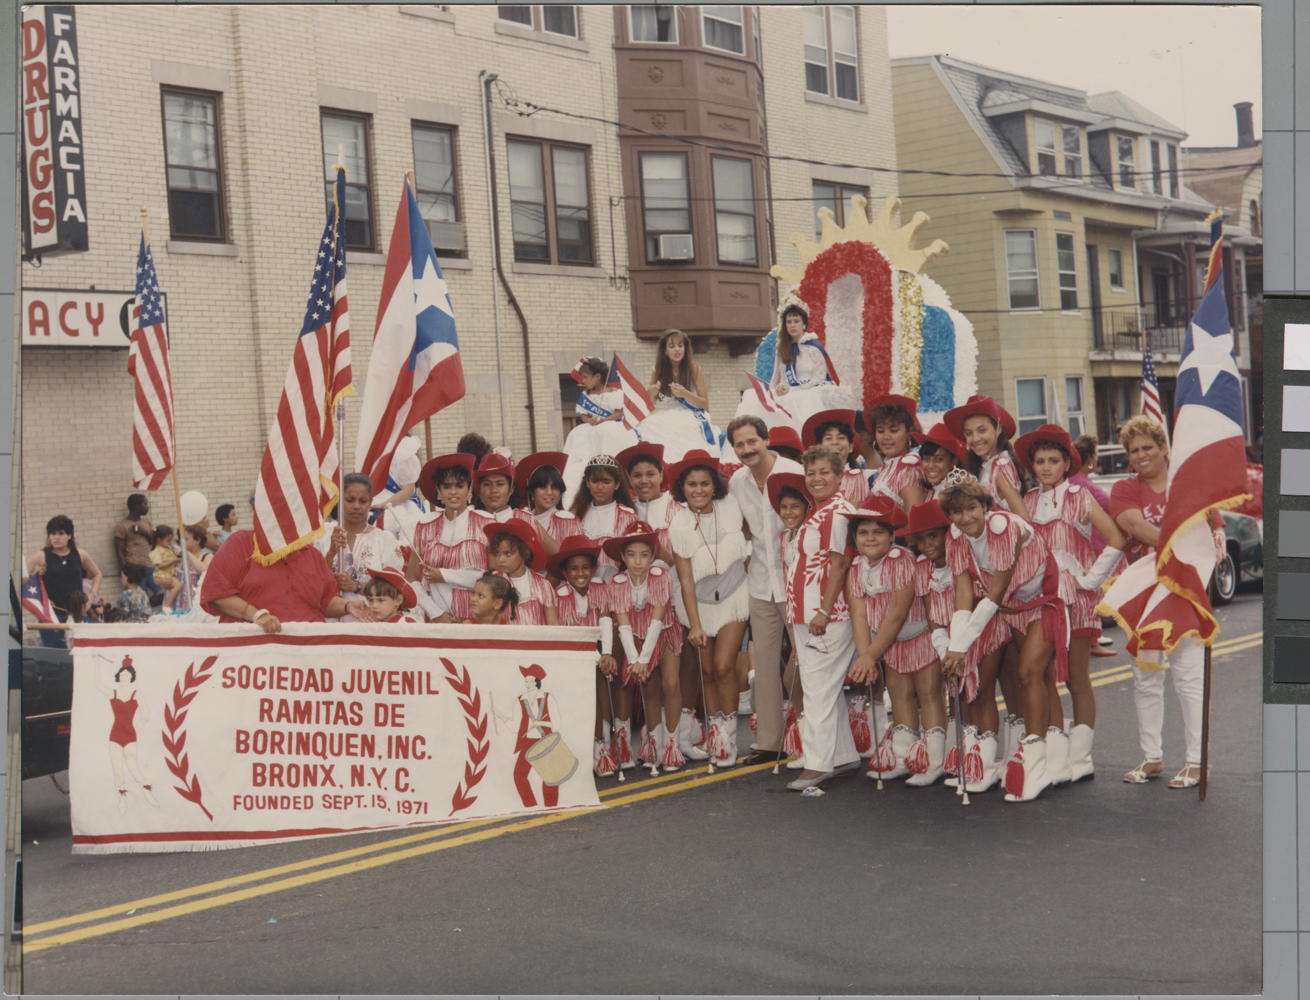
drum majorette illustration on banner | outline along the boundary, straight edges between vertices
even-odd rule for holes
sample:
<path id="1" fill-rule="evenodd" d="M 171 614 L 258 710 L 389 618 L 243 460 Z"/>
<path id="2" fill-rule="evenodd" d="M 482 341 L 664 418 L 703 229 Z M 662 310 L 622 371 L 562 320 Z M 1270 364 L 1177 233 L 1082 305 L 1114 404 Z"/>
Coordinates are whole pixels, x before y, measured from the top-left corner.
<path id="1" fill-rule="evenodd" d="M 126 814 L 128 806 L 128 791 L 124 775 L 125 767 L 139 786 L 146 802 L 157 809 L 160 805 L 138 763 L 136 723 L 146 724 L 151 716 L 144 701 L 138 701 L 137 674 L 130 655 L 123 657 L 121 665 L 113 674 L 114 689 L 103 683 L 100 664 L 104 657 L 96 657 L 94 676 L 96 689 L 108 699 L 113 718 L 112 728 L 109 733 L 109 756 L 114 780 L 118 793 L 118 811 L 120 816 Z"/>
<path id="2" fill-rule="evenodd" d="M 525 807 L 537 806 L 537 798 L 533 791 L 534 784 L 540 787 L 541 805 L 551 809 L 558 804 L 560 786 L 577 772 L 578 762 L 557 731 L 560 721 L 557 704 L 541 686 L 546 674 L 539 664 L 518 668 L 524 679 L 524 693 L 518 696 L 518 722 L 514 748 L 516 759 L 513 774 L 515 787 Z M 508 715 L 499 717 L 509 725 L 513 720 Z"/>
<path id="3" fill-rule="evenodd" d="M 771 274 L 790 286 L 780 303 L 778 328 L 767 335 L 756 353 L 754 375 L 771 386 L 775 402 L 798 432 L 811 415 L 827 409 L 862 409 L 875 398 L 895 393 L 913 399 L 924 431 L 939 421 L 945 411 L 962 404 L 976 392 L 977 343 L 971 322 L 954 308 L 942 287 L 921 273 L 928 261 L 949 248 L 939 239 L 924 249 L 914 249 L 915 236 L 930 220 L 922 211 L 900 229 L 891 222 L 901 203 L 891 196 L 885 199 L 882 211 L 871 221 L 866 214 L 866 198 L 854 196 L 846 227 L 838 226 L 830 209 L 821 208 L 822 238 L 817 244 L 794 232 L 790 239 L 801 255 L 800 267 L 773 266 Z M 770 411 L 755 389 L 747 389 L 736 415 L 755 414 L 776 425 L 783 415 Z"/>

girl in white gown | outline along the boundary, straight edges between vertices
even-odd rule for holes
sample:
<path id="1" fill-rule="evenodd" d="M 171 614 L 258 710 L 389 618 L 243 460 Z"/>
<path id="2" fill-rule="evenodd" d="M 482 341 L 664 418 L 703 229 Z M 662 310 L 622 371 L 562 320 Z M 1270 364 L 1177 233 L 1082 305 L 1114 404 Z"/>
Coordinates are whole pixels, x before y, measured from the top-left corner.
<path id="1" fill-rule="evenodd" d="M 785 420 L 799 433 L 809 418 L 824 410 L 849 408 L 853 406 L 849 390 L 837 383 L 834 370 L 825 349 L 817 336 L 807 331 L 808 315 L 802 307 L 794 303 L 783 309 L 781 329 L 775 332 L 775 361 L 770 383 L 776 400 L 791 416 L 767 412 L 753 389 L 745 390 L 736 415 L 757 415 L 771 422 Z"/>
<path id="2" fill-rule="evenodd" d="M 663 405 L 637 427 L 642 441 L 664 445 L 664 461 L 670 465 L 680 460 L 685 453 L 694 449 L 703 449 L 717 456 L 720 451 L 720 430 L 711 423 L 707 410 L 709 401 L 703 370 L 693 362 L 691 341 L 679 330 L 668 330 L 658 342 L 656 364 L 651 374 L 652 380 L 647 389 L 653 402 Z"/>
<path id="3" fill-rule="evenodd" d="M 620 390 L 605 391 L 610 367 L 600 358 L 590 357 L 582 360 L 580 366 L 583 390 L 576 407 L 580 422 L 571 430 L 565 442 L 564 450 L 569 458 L 563 472 L 566 495 L 576 496 L 587 464 L 594 455 L 612 455 L 639 442 L 637 436 L 622 423 L 622 394 Z"/>

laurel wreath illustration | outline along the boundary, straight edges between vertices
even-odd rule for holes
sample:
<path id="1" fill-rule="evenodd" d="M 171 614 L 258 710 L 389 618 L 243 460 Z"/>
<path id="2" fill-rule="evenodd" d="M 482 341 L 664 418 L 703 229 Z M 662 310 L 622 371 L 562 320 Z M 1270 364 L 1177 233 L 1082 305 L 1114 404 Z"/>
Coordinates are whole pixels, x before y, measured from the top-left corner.
<path id="1" fill-rule="evenodd" d="M 186 733 L 182 728 L 187 715 L 187 709 L 201 686 L 211 677 L 209 672 L 217 659 L 215 655 L 204 660 L 199 671 L 195 670 L 194 662 L 188 667 L 183 680 L 175 683 L 171 705 L 166 705 L 163 712 L 166 729 L 162 734 L 163 743 L 168 755 L 166 763 L 170 771 L 182 783 L 173 787 L 183 798 L 196 804 L 212 823 L 214 818 L 202 801 L 201 785 L 198 776 L 191 776 L 188 757 L 185 752 Z"/>
<path id="2" fill-rule="evenodd" d="M 452 799 L 451 815 L 472 805 L 478 796 L 469 794 L 485 775 L 487 769 L 483 763 L 488 753 L 490 744 L 486 738 L 488 718 L 481 704 L 480 692 L 473 687 L 467 669 L 459 670 L 449 659 L 442 657 L 441 662 L 449 675 L 448 680 L 454 690 L 459 696 L 459 703 L 465 714 L 466 725 L 471 738 L 467 740 L 468 758 L 465 763 L 464 780 L 457 787 Z"/>

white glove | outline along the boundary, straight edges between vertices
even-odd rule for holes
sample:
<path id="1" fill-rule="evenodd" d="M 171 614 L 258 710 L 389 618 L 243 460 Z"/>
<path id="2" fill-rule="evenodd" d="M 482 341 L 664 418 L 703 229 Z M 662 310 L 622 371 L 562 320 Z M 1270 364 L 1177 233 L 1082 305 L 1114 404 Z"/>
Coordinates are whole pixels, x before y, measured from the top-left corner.
<path id="1" fill-rule="evenodd" d="M 619 625 L 618 630 L 622 646 L 629 664 L 633 664 L 639 662 L 635 644 L 633 631 L 630 625 Z"/>
<path id="2" fill-rule="evenodd" d="M 639 658 L 639 662 L 651 664 L 651 658 L 663 628 L 663 622 L 656 620 L 652 620 L 648 629 Z"/>
<path id="3" fill-rule="evenodd" d="M 949 650 L 950 636 L 948 629 L 944 628 L 939 628 L 934 630 L 931 636 L 932 644 L 937 654 L 939 659 L 944 657 Z"/>
<path id="4" fill-rule="evenodd" d="M 968 621 L 957 633 L 953 626 L 949 648 L 951 652 L 966 652 L 969 648 L 982 634 L 987 625 L 999 609 L 997 605 L 988 598 L 984 597 L 979 602 L 970 616 Z"/>
<path id="5" fill-rule="evenodd" d="M 963 634 L 972 615 L 970 611 L 957 610 L 953 614 L 949 627 L 949 637 L 952 638 Z M 948 643 L 948 651 L 952 648 Z"/>
<path id="6" fill-rule="evenodd" d="M 478 569 L 446 569 L 441 570 L 443 582 L 453 585 L 457 589 L 471 590 L 484 573 L 485 571 Z"/>
<path id="7" fill-rule="evenodd" d="M 611 655 L 613 646 L 613 619 L 609 617 L 602 617 L 600 620 L 600 651 L 602 655 Z"/>
<path id="8" fill-rule="evenodd" d="M 1107 546 L 1101 553 L 1092 567 L 1087 573 L 1076 577 L 1076 581 L 1079 587 L 1086 591 L 1097 591 L 1117 564 L 1123 553 L 1119 550 Z"/>

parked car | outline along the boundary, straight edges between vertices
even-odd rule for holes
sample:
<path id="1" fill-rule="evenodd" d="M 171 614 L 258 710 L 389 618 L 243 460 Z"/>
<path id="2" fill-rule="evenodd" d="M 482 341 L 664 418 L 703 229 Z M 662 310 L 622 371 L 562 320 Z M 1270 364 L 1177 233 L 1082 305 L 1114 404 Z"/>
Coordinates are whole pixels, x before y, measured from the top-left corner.
<path id="1" fill-rule="evenodd" d="M 72 654 L 68 650 L 25 647 L 22 652 L 22 779 L 28 779 L 67 770 L 69 763 L 69 748 L 73 683 Z"/>

